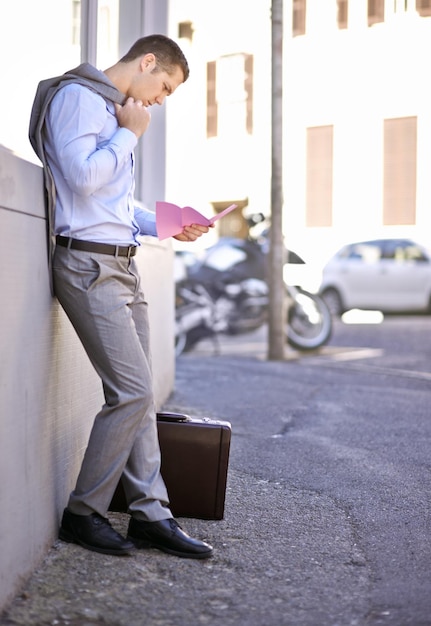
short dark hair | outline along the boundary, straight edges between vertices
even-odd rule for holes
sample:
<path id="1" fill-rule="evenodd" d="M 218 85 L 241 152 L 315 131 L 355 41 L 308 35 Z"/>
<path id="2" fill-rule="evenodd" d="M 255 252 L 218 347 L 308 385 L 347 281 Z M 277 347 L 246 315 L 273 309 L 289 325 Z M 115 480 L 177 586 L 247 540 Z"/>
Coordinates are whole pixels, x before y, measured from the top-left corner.
<path id="1" fill-rule="evenodd" d="M 176 42 L 164 35 L 157 34 L 146 36 L 141 38 L 134 43 L 130 49 L 119 61 L 125 63 L 130 62 L 146 54 L 151 53 L 155 55 L 158 67 L 170 74 L 174 73 L 175 69 L 179 66 L 182 70 L 184 75 L 184 83 L 189 76 L 189 68 L 187 60 L 184 54 Z"/>

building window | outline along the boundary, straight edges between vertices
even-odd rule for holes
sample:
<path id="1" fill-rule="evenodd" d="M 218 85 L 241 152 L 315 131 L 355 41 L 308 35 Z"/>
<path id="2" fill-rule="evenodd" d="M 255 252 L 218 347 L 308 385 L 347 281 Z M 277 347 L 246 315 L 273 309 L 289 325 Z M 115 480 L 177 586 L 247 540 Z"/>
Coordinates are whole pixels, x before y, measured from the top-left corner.
<path id="1" fill-rule="evenodd" d="M 73 0 L 72 3 L 72 45 L 80 46 L 80 41 L 81 9 L 81 0 Z"/>
<path id="2" fill-rule="evenodd" d="M 307 128 L 306 179 L 306 227 L 327 227 L 332 226 L 332 204 L 333 182 L 333 126 Z"/>
<path id="3" fill-rule="evenodd" d="M 252 135 L 253 129 L 253 55 L 241 54 L 224 55 L 217 60 L 207 63 L 207 137 L 224 136 L 247 132 Z"/>
<path id="4" fill-rule="evenodd" d="M 368 26 L 372 26 L 374 24 L 379 23 L 384 21 L 384 16 L 385 0 L 368 0 Z"/>
<path id="5" fill-rule="evenodd" d="M 417 117 L 407 117 L 406 118 L 388 119 L 384 121 L 384 177 L 383 200 L 383 225 L 414 225 L 416 221 L 416 181 L 417 159 Z"/>
<path id="6" fill-rule="evenodd" d="M 187 39 L 191 42 L 193 38 L 193 35 L 194 31 L 192 22 L 188 21 L 184 22 L 182 22 L 178 24 L 178 37 L 181 38 Z"/>
<path id="7" fill-rule="evenodd" d="M 416 9 L 419 15 L 423 17 L 431 16 L 431 0 L 416 0 Z"/>
<path id="8" fill-rule="evenodd" d="M 109 67 L 115 63 L 119 56 L 118 52 L 119 46 L 118 36 L 119 30 L 119 0 L 98 0 L 97 29 L 97 67 Z"/>
<path id="9" fill-rule="evenodd" d="M 294 37 L 297 36 L 304 35 L 306 28 L 306 0 L 293 0 L 292 11 L 292 33 Z"/>
<path id="10" fill-rule="evenodd" d="M 339 29 L 346 29 L 348 25 L 348 0 L 337 0 L 337 23 Z"/>

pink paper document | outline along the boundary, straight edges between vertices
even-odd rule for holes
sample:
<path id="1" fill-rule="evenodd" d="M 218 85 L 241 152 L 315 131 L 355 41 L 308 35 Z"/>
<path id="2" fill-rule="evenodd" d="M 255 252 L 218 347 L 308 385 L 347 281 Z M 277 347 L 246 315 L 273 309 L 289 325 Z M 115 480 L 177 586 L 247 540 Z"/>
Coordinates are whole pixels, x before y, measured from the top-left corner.
<path id="1" fill-rule="evenodd" d="M 223 217 L 237 207 L 234 203 L 216 215 L 209 219 L 191 207 L 187 206 L 182 208 L 174 204 L 160 201 L 156 203 L 156 225 L 158 238 L 161 240 L 181 233 L 184 227 L 193 224 L 209 226 L 219 219 Z"/>

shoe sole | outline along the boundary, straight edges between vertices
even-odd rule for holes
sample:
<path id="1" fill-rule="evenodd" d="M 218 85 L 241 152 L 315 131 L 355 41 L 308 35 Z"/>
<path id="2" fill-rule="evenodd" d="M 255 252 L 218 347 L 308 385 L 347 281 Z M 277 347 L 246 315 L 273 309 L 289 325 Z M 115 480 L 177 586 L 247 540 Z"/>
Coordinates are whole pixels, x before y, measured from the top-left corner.
<path id="1" fill-rule="evenodd" d="M 71 543 L 79 545 L 85 549 L 99 553 L 110 555 L 119 556 L 124 556 L 131 555 L 136 551 L 134 546 L 129 549 L 114 549 L 104 548 L 87 544 L 81 540 L 73 534 L 61 528 L 60 527 L 59 535 L 59 539 L 67 543 Z"/>
<path id="2" fill-rule="evenodd" d="M 200 553 L 195 553 L 185 552 L 174 550 L 165 546 L 151 542 L 147 540 L 137 539 L 132 537 L 128 534 L 127 538 L 134 543 L 135 547 L 139 549 L 157 549 L 166 553 L 176 556 L 184 558 L 197 559 L 204 559 L 212 557 L 213 553 L 213 549 L 208 551 Z"/>

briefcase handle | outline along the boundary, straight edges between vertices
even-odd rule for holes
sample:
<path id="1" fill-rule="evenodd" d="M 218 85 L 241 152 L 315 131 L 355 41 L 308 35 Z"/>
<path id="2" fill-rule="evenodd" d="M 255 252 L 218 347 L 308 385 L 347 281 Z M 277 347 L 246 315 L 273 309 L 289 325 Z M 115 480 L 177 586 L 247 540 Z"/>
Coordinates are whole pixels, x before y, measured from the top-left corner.
<path id="1" fill-rule="evenodd" d="M 158 421 L 171 422 L 185 422 L 192 421 L 192 419 L 189 415 L 181 413 L 169 412 L 158 412 L 156 415 Z"/>

